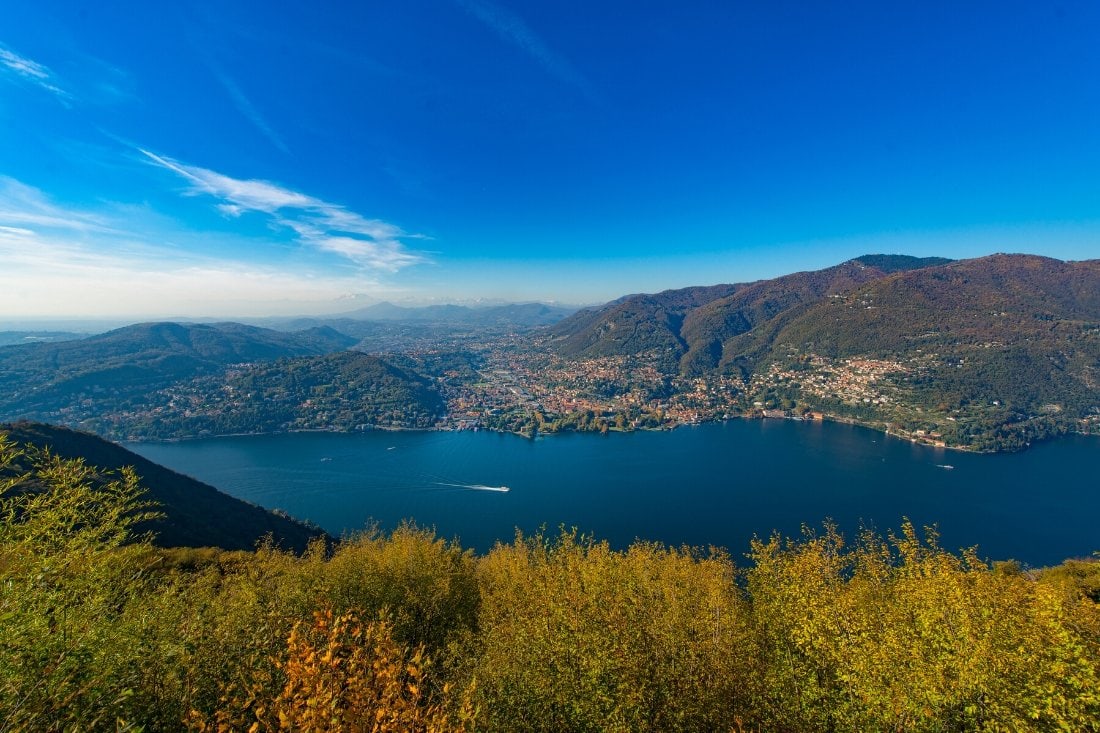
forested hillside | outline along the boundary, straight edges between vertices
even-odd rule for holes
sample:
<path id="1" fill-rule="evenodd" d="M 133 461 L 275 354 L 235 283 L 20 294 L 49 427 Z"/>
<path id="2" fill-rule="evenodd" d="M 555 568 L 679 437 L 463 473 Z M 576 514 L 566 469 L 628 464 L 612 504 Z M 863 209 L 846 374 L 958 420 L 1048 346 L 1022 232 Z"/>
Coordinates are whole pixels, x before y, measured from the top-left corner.
<path id="1" fill-rule="evenodd" d="M 317 429 L 346 431 L 374 427 L 429 428 L 447 411 L 437 389 L 427 380 L 376 357 L 357 352 L 341 352 L 324 356 L 292 358 L 237 366 L 219 373 L 178 382 L 155 396 L 147 397 L 142 409 L 88 420 L 88 425 L 102 435 L 136 435 L 149 439 L 215 434 L 264 433 Z"/>
<path id="2" fill-rule="evenodd" d="M 1037 439 L 1075 430 L 1093 431 L 1100 425 L 1100 261 L 1067 262 L 1028 255 L 998 255 L 954 262 L 938 258 L 869 255 L 829 268 L 738 286 L 722 297 L 683 300 L 674 314 L 653 304 L 676 299 L 672 295 L 636 296 L 573 316 L 555 327 L 549 347 L 568 359 L 583 360 L 595 354 L 630 355 L 680 380 L 683 389 L 713 393 L 710 384 L 733 379 L 738 396 L 724 399 L 723 412 L 775 410 L 795 416 L 817 411 L 940 444 L 986 450 L 1018 449 Z"/>
<path id="3" fill-rule="evenodd" d="M 82 401 L 110 401 L 122 405 L 138 401 L 149 391 L 159 389 L 182 379 L 213 373 L 231 364 L 342 351 L 356 341 L 327 327 L 287 333 L 233 323 L 215 324 L 144 323 L 85 338 L 55 343 L 40 343 L 0 348 L 0 418 L 55 419 Z"/>
<path id="4" fill-rule="evenodd" d="M 713 301 L 693 311 L 685 318 L 682 333 L 687 349 L 681 360 L 681 370 L 692 375 L 717 368 L 728 353 L 727 343 L 736 336 L 763 326 L 762 331 L 773 332 L 784 323 L 828 296 L 850 290 L 868 282 L 880 279 L 891 273 L 944 264 L 950 261 L 942 258 L 919 258 L 902 256 L 868 255 L 821 271 L 798 273 L 753 284 L 728 297 Z"/>
<path id="5" fill-rule="evenodd" d="M 790 321 L 761 341 L 750 334 L 726 344 L 727 366 L 759 371 L 773 366 L 796 369 L 786 388 L 813 395 L 829 408 L 894 424 L 940 432 L 954 443 L 982 448 L 1019 447 L 1032 439 L 1067 430 L 1100 417 L 1100 260 L 1070 263 L 1027 255 L 1000 255 L 909 273 L 901 273 L 830 298 Z M 839 405 L 802 376 L 813 377 L 797 369 L 815 362 L 836 363 L 875 360 L 897 365 L 880 383 L 891 395 L 892 406 L 875 410 L 858 405 Z"/>
<path id="6" fill-rule="evenodd" d="M 199 435 L 313 429 L 348 430 L 369 427 L 430 427 L 446 410 L 430 381 L 364 353 L 343 351 L 356 340 L 324 326 L 288 333 L 231 323 L 215 325 L 159 323 L 140 324 L 85 339 L 53 344 L 36 344 L 0 348 L 0 419 L 26 419 L 56 422 L 88 430 L 112 439 L 194 437 Z"/>
<path id="7" fill-rule="evenodd" d="M 10 480 L 0 498 L 0 719 L 4 730 L 133 730 L 548 731 L 1087 731 L 1100 729 L 1100 569 L 1094 561 L 1071 561 L 1047 571 L 1025 571 L 1011 562 L 988 567 L 971 552 L 952 553 L 938 546 L 935 533 L 905 524 L 885 538 L 868 532 L 848 542 L 830 527 L 793 538 L 753 539 L 744 565 L 720 550 L 702 552 L 639 542 L 623 552 L 573 532 L 520 538 L 479 557 L 413 526 L 347 539 L 330 552 L 322 543 L 301 556 L 268 548 L 235 554 L 159 549 L 127 538 L 143 510 L 140 495 L 130 479 L 94 486 L 81 465 L 23 453 L 6 441 L 0 445 L 0 466 L 21 465 L 27 478 Z"/>
<path id="8" fill-rule="evenodd" d="M 897 271 L 942 264 L 950 261 L 942 258 L 919 258 L 903 256 L 868 255 L 824 270 L 798 273 L 752 283 L 687 288 L 650 295 L 626 296 L 601 307 L 581 311 L 551 328 L 553 349 L 566 356 L 577 357 L 636 354 L 647 351 L 669 352 L 661 362 L 670 367 L 680 367 L 689 372 L 716 367 L 723 343 L 731 337 L 762 324 L 792 308 L 818 301 L 826 294 L 842 291 Z"/>
<path id="9" fill-rule="evenodd" d="M 709 287 L 697 287 L 666 291 L 653 295 L 628 295 L 601 307 L 582 310 L 552 327 L 548 332 L 553 338 L 553 348 L 567 357 L 583 357 L 630 354 L 650 351 L 657 352 L 661 364 L 667 367 L 675 364 L 684 349 L 681 327 L 686 314 L 696 308 L 737 291 L 742 285 L 718 285 Z"/>

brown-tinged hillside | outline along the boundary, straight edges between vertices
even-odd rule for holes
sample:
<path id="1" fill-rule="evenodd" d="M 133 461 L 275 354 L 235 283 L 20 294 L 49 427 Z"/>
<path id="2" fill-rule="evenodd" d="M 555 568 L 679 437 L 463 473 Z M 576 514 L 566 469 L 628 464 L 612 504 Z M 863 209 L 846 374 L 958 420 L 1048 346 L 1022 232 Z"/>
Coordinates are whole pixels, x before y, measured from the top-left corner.
<path id="1" fill-rule="evenodd" d="M 641 357 L 689 390 L 720 384 L 746 413 L 763 407 L 795 416 L 816 410 L 933 443 L 980 449 L 1019 449 L 1040 438 L 1075 430 L 1092 431 L 1100 424 L 1100 261 L 1066 262 L 1038 256 L 1001 254 L 961 261 L 870 254 L 829 268 L 728 288 L 726 295 L 707 289 L 708 298 L 684 297 L 700 289 L 632 297 L 577 315 L 557 325 L 551 346 L 568 359 L 582 360 L 596 353 Z M 676 310 L 662 305 L 667 302 L 679 302 Z"/>
<path id="2" fill-rule="evenodd" d="M 822 270 L 797 273 L 748 285 L 731 296 L 713 301 L 694 310 L 685 317 L 681 334 L 688 348 L 681 361 L 683 372 L 696 374 L 717 368 L 726 353 L 725 344 L 734 337 L 763 325 L 771 333 L 781 323 L 790 320 L 827 296 L 847 291 L 895 272 L 912 270 L 943 264 L 950 261 L 943 258 L 920 258 L 897 255 L 868 255 Z"/>
<path id="3" fill-rule="evenodd" d="M 950 261 L 942 258 L 918 258 L 899 255 L 869 255 L 823 270 L 798 273 L 751 283 L 686 288 L 654 294 L 630 295 L 597 308 L 580 311 L 550 329 L 552 348 L 561 355 L 572 358 L 614 355 L 632 355 L 648 352 L 660 355 L 660 362 L 669 372 L 699 373 L 717 367 L 722 356 L 722 345 L 729 338 L 752 329 L 794 309 L 817 301 L 826 294 L 843 291 L 896 271 L 940 264 Z"/>
<path id="4" fill-rule="evenodd" d="M 948 443 L 981 448 L 1019 448 L 1034 438 L 1074 429 L 1100 414 L 1100 261 L 1067 262 L 1028 255 L 995 255 L 912 272 L 899 273 L 824 300 L 771 332 L 750 332 L 726 342 L 722 367 L 759 375 L 777 369 L 807 369 L 788 382 L 794 398 L 844 413 L 846 408 L 833 400 L 813 373 L 826 369 L 843 370 L 843 363 L 876 361 L 890 365 L 891 374 L 879 382 L 892 398 L 890 408 L 848 405 L 853 416 L 943 434 Z"/>
<path id="5" fill-rule="evenodd" d="M 829 300 L 796 318 L 776 336 L 776 344 L 806 346 L 838 356 L 862 353 L 898 354 L 929 344 L 955 344 L 996 342 L 1006 344 L 1054 342 L 1081 326 L 1094 326 L 1100 319 L 1100 260 L 1068 262 L 1028 255 L 995 255 L 916 272 L 900 273 Z"/>
<path id="6" fill-rule="evenodd" d="M 664 291 L 660 293 L 629 295 L 602 306 L 582 310 L 550 328 L 551 347 L 563 356 L 576 358 L 656 352 L 662 363 L 673 368 L 687 347 L 680 333 L 684 319 L 689 312 L 714 300 L 728 296 L 745 285 L 715 285 Z"/>

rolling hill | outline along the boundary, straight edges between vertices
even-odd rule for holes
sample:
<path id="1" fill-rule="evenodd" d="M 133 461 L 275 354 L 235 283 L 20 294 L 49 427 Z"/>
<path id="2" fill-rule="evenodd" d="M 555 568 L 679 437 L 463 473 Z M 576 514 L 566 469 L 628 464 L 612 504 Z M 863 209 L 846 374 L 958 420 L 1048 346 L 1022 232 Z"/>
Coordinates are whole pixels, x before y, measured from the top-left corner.
<path id="1" fill-rule="evenodd" d="M 139 408 L 91 416 L 85 424 L 99 434 L 109 436 L 129 436 L 152 439 L 248 433 L 267 433 L 316 429 L 348 431 L 370 427 L 427 428 L 446 413 L 446 406 L 431 381 L 398 367 L 378 357 L 357 352 L 348 351 L 325 355 L 289 358 L 238 366 L 218 373 L 178 382 L 154 395 L 148 395 Z"/>
<path id="2" fill-rule="evenodd" d="M 87 401 L 126 404 L 143 399 L 147 394 L 178 381 L 220 371 L 229 364 L 246 363 L 289 357 L 326 354 L 348 348 L 355 340 L 327 327 L 287 333 L 233 323 L 209 324 L 142 323 L 82 339 L 55 343 L 40 343 L 0 348 L 0 419 L 32 418 L 56 421 L 63 411 Z"/>

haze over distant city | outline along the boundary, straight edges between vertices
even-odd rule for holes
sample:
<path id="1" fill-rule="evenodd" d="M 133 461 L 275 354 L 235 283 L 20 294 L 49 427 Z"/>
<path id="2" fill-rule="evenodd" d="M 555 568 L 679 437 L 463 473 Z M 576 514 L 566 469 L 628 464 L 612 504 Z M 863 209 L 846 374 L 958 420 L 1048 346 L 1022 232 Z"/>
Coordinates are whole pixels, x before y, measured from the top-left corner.
<path id="1" fill-rule="evenodd" d="M 1100 135 L 1100 4 L 1086 1 L 1057 3 L 622 3 L 411 0 L 402 3 L 254 4 L 29 2 L 10 0 L 0 30 L 0 309 L 4 318 L 244 316 L 335 313 L 382 300 L 409 303 L 543 300 L 579 304 L 686 285 L 745 281 L 830 265 L 871 251 L 961 258 L 1015 250 L 1072 260 L 1100 257 Z"/>

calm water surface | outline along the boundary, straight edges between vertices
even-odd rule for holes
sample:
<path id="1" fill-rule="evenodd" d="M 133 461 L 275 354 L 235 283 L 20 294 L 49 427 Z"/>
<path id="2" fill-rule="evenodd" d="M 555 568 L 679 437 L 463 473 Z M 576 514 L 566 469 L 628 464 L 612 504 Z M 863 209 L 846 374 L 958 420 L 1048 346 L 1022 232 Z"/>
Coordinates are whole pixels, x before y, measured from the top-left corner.
<path id="1" fill-rule="evenodd" d="M 621 547 L 638 538 L 674 544 L 722 545 L 739 557 L 754 534 L 797 533 L 802 523 L 817 525 L 831 517 L 848 533 L 866 524 L 884 530 L 898 527 L 904 515 L 919 525 L 937 523 L 946 548 L 977 545 L 983 558 L 1015 558 L 1036 566 L 1100 550 L 1100 438 L 1072 436 L 1009 455 L 973 455 L 919 446 L 864 429 L 840 424 L 768 420 L 739 420 L 660 432 L 599 435 L 559 435 L 536 440 L 485 432 L 317 433 L 219 438 L 164 444 L 136 444 L 129 447 L 149 459 L 205 481 L 236 497 L 312 520 L 334 534 L 356 531 L 372 521 L 390 529 L 407 517 L 482 551 L 522 530 L 572 525 Z M 508 493 L 469 487 L 510 487 Z"/>

